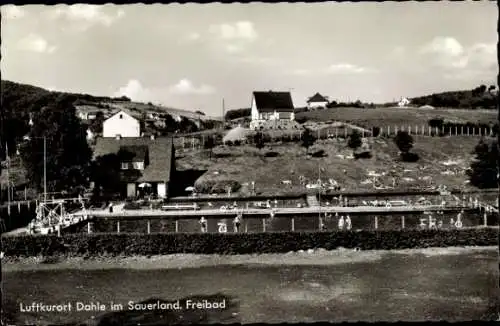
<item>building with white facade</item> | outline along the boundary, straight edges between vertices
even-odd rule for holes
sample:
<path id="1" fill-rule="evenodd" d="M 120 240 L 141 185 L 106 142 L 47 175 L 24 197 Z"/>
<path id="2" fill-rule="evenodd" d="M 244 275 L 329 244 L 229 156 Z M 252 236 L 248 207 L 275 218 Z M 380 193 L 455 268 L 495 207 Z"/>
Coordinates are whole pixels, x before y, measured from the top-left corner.
<path id="1" fill-rule="evenodd" d="M 398 102 L 398 106 L 401 107 L 407 106 L 411 103 L 410 100 L 404 97 Z"/>
<path id="2" fill-rule="evenodd" d="M 324 96 L 318 93 L 316 93 L 316 94 L 309 98 L 307 102 L 307 106 L 309 110 L 320 108 L 326 108 L 327 104 L 329 103 L 327 97 Z"/>
<path id="3" fill-rule="evenodd" d="M 141 135 L 140 125 L 140 121 L 128 113 L 123 110 L 121 110 L 104 121 L 103 126 L 103 137 L 140 137 Z"/>
<path id="4" fill-rule="evenodd" d="M 290 92 L 277 92 L 270 91 L 266 92 L 253 92 L 251 111 L 251 116 L 250 129 L 256 130 L 261 129 L 289 129 L 297 126 L 296 121 L 295 123 L 294 106 Z"/>

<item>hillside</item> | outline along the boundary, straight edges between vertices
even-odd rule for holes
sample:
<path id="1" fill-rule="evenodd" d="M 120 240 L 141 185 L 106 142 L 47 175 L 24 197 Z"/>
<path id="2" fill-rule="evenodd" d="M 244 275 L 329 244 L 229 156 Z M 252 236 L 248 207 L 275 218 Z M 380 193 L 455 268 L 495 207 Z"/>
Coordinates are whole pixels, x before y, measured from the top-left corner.
<path id="1" fill-rule="evenodd" d="M 125 96 L 117 98 L 102 96 L 95 96 L 87 94 L 68 93 L 48 90 L 36 86 L 1 80 L 1 100 L 2 106 L 0 132 L 0 142 L 2 150 L 1 158 L 5 152 L 3 144 L 7 143 L 10 151 L 14 149 L 18 140 L 28 133 L 30 116 L 62 95 L 71 97 L 77 113 L 93 111 L 102 112 L 105 116 L 118 109 L 127 109 L 140 118 L 145 118 L 152 113 L 158 114 L 165 123 L 158 128 L 158 123 L 145 124 L 145 131 L 161 133 L 170 132 L 190 132 L 213 128 L 216 123 L 215 119 L 196 112 L 143 103 L 133 102 Z"/>
<path id="2" fill-rule="evenodd" d="M 430 105 L 435 107 L 452 108 L 477 109 L 496 109 L 498 102 L 498 91 L 495 85 L 490 85 L 488 88 L 485 84 L 470 90 L 451 91 L 438 93 L 412 98 L 410 98 L 411 104 L 415 106 Z"/>

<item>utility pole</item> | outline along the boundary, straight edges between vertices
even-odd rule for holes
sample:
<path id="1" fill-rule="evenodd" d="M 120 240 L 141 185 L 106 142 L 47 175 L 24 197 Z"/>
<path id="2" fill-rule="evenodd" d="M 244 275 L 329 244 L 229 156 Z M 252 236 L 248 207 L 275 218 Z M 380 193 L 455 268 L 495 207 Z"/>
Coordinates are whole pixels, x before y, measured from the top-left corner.
<path id="1" fill-rule="evenodd" d="M 47 187 L 46 164 L 46 138 L 44 135 L 43 139 L 44 149 L 44 202 L 48 201 L 47 200 Z"/>
<path id="2" fill-rule="evenodd" d="M 225 100 L 226 99 L 222 98 L 222 130 L 224 130 L 225 124 Z"/>
<path id="3" fill-rule="evenodd" d="M 10 200 L 11 202 L 10 193 L 11 195 L 10 188 L 10 159 L 8 151 L 8 145 L 6 142 L 6 153 L 7 171 L 7 187 L 8 203 L 9 211 L 10 209 Z"/>

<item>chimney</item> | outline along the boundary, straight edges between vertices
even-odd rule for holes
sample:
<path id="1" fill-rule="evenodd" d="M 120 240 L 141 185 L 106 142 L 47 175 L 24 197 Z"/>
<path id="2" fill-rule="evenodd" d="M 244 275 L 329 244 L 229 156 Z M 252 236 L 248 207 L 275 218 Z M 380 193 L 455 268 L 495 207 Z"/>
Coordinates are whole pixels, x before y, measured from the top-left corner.
<path id="1" fill-rule="evenodd" d="M 120 140 L 121 139 L 121 135 L 119 134 L 118 134 L 115 136 L 116 140 Z"/>

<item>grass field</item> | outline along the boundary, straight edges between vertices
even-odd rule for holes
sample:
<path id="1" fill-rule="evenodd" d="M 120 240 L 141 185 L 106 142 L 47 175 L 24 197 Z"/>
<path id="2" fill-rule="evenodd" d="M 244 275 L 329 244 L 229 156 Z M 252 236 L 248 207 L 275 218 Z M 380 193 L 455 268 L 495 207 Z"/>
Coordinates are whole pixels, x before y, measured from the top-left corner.
<path id="1" fill-rule="evenodd" d="M 31 324 L 44 325 L 88 322 L 92 325 L 104 325 L 101 315 L 109 314 L 109 301 L 127 306 L 128 301 L 138 302 L 149 299 L 172 300 L 188 296 L 223 294 L 238 303 L 227 310 L 204 310 L 198 321 L 202 323 L 219 322 L 264 323 L 329 321 L 333 322 L 352 321 L 408 321 L 441 320 L 451 321 L 496 319 L 498 308 L 498 248 L 441 248 L 416 250 L 355 252 L 351 250 L 322 251 L 271 255 L 213 256 L 179 255 L 146 258 L 140 257 L 92 260 L 67 260 L 43 264 L 36 260 L 5 262 L 2 270 L 4 295 L 2 299 L 3 320 L 11 324 Z M 99 302 L 106 305 L 108 311 L 27 313 L 19 311 L 19 304 L 29 305 L 33 302 L 56 304 L 75 302 Z M 126 318 L 130 311 L 123 314 L 121 325 L 130 325 L 145 322 L 144 314 Z M 166 322 L 165 317 L 157 313 L 155 323 Z"/>
<path id="2" fill-rule="evenodd" d="M 462 136 L 450 137 L 430 137 L 414 136 L 415 142 L 413 152 L 421 156 L 417 163 L 407 163 L 399 162 L 397 146 L 389 139 L 375 139 L 372 145 L 373 158 L 356 160 L 348 158 L 352 153 L 343 140 L 331 140 L 318 142 L 315 146 L 325 150 L 327 157 L 317 158 L 308 158 L 303 147 L 293 143 L 271 145 L 265 149 L 259 150 L 252 146 L 218 148 L 214 149 L 214 154 L 210 160 L 206 151 L 185 153 L 177 161 L 178 170 L 189 169 L 208 170 L 197 181 L 209 180 L 234 180 L 242 184 L 255 181 L 256 191 L 265 194 L 272 194 L 293 191 L 306 191 L 299 183 L 299 176 L 305 176 L 310 182 L 315 182 L 321 170 L 321 180 L 335 179 L 344 190 L 374 190 L 374 185 L 369 183 L 369 171 L 388 174 L 378 178 L 379 182 L 392 187 L 392 176 L 396 181 L 396 188 L 417 184 L 423 186 L 444 184 L 450 187 L 462 187 L 469 188 L 466 183 L 467 177 L 464 173 L 464 169 L 468 168 L 473 157 L 471 153 L 478 142 L 478 138 Z M 276 157 L 264 157 L 265 151 L 274 151 L 280 154 Z M 290 180 L 292 185 L 281 185 L 282 180 Z M 243 187 L 241 193 L 248 192 L 248 187 Z"/>
<path id="3" fill-rule="evenodd" d="M 348 122 L 364 127 L 369 128 L 375 126 L 379 127 L 392 126 L 397 126 L 418 125 L 419 127 L 423 125 L 427 126 L 430 119 L 437 118 L 458 122 L 487 123 L 498 123 L 498 113 L 494 110 L 470 110 L 448 109 L 438 109 L 430 110 L 414 108 L 385 108 L 367 109 L 347 107 L 336 108 L 299 113 L 295 117 L 299 119 L 304 117 L 312 121 L 330 121 L 328 120 Z"/>

